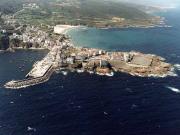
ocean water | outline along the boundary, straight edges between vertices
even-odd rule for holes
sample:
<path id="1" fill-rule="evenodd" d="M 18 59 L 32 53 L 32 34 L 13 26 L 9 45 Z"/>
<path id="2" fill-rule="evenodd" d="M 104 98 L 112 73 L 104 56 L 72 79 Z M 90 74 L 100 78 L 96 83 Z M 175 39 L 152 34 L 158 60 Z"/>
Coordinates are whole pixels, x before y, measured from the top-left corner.
<path id="1" fill-rule="evenodd" d="M 70 73 L 66 76 L 59 74 L 54 74 L 48 82 L 43 84 L 19 90 L 8 90 L 3 88 L 3 84 L 8 81 L 14 79 L 22 79 L 31 68 L 33 63 L 46 55 L 47 51 L 24 51 L 20 50 L 13 53 L 0 53 L 0 135 L 179 135 L 180 133 L 180 77 L 152 78 L 145 78 L 135 77 L 122 73 L 118 73 L 113 77 L 106 77 L 94 75 L 86 73 Z M 101 48 L 108 50 L 121 50 L 126 51 L 135 50 L 147 53 L 153 53 L 165 57 L 167 61 L 176 64 L 180 64 L 180 21 L 179 10 L 174 10 L 161 14 L 167 17 L 167 24 L 174 26 L 171 28 L 133 29 L 121 29 L 99 30 L 94 28 L 70 31 L 73 41 L 76 45 Z M 177 74 L 180 75 L 180 71 L 176 70 Z"/>
<path id="2" fill-rule="evenodd" d="M 171 28 L 151 28 L 147 29 L 139 28 L 134 28 L 116 29 L 118 28 L 110 29 L 104 29 L 88 28 L 74 29 L 69 32 L 69 34 L 71 37 L 73 42 L 78 46 L 92 47 L 97 48 L 101 48 L 110 51 L 133 51 L 131 50 L 140 51 L 146 53 L 151 53 L 159 55 L 168 58 L 166 59 L 170 58 L 169 55 L 179 55 L 180 53 L 180 44 L 179 46 L 180 40 L 180 9 L 175 9 L 167 12 L 159 13 L 157 14 L 166 17 L 166 21 L 165 22 L 169 25 L 173 27 Z M 168 56 L 167 54 L 168 51 Z"/>

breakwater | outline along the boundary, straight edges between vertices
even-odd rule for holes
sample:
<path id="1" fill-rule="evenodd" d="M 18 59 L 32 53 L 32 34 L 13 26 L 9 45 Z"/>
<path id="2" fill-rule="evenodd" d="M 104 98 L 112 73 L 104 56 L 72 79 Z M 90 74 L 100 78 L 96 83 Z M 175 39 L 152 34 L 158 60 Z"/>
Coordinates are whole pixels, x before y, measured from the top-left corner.
<path id="1" fill-rule="evenodd" d="M 31 78 L 23 79 L 25 80 L 11 81 L 9 82 L 4 85 L 5 88 L 13 89 L 17 89 L 24 88 L 29 86 L 33 86 L 38 84 L 43 83 L 49 80 L 54 71 L 54 70 L 53 66 L 51 66 L 42 77 Z"/>

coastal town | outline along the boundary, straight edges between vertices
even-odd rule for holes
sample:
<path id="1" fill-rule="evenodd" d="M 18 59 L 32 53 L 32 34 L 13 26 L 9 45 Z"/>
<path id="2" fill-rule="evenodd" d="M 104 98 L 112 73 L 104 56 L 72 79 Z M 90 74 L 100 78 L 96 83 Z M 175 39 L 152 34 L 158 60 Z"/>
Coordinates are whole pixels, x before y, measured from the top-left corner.
<path id="1" fill-rule="evenodd" d="M 48 54 L 41 60 L 36 62 L 33 66 L 31 71 L 26 75 L 24 80 L 13 80 L 5 84 L 4 87 L 11 89 L 18 89 L 38 84 L 43 83 L 49 80 L 51 76 L 54 72 L 60 72 L 66 75 L 67 72 L 72 71 L 83 72 L 87 72 L 96 74 L 100 75 L 113 76 L 117 72 L 121 72 L 129 74 L 134 76 L 149 77 L 164 77 L 171 74 L 173 67 L 171 64 L 165 62 L 164 58 L 155 55 L 149 54 L 145 54 L 138 52 L 133 51 L 129 52 L 109 52 L 105 50 L 92 48 L 80 47 L 75 46 L 67 34 L 68 30 L 77 29 L 81 26 L 61 25 L 56 25 L 54 26 L 41 24 L 40 26 L 36 25 L 24 24 L 16 19 L 12 16 L 8 15 L 2 15 L 1 17 L 4 21 L 4 26 L 1 26 L 1 33 L 6 35 L 8 32 L 8 37 L 4 38 L 8 43 L 7 51 L 14 51 L 17 49 L 45 49 L 49 50 Z M 26 5 L 23 5 L 24 9 L 33 9 L 40 8 L 35 4 L 30 4 Z M 118 18 L 113 18 L 116 20 Z"/>

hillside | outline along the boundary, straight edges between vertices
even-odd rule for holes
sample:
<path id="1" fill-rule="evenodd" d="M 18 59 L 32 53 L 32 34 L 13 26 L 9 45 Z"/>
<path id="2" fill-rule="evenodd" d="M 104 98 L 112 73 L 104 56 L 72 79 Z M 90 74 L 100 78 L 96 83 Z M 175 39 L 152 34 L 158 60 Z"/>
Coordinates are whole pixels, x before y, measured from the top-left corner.
<path id="1" fill-rule="evenodd" d="M 0 12 L 7 14 L 9 14 L 14 13 L 20 10 L 21 8 L 22 10 L 22 0 L 0 0 Z"/>
<path id="2" fill-rule="evenodd" d="M 134 18 L 143 19 L 147 19 L 149 16 L 145 13 L 141 11 L 134 7 L 128 6 L 128 4 L 117 2 L 104 1 L 86 0 L 79 0 L 79 2 L 61 2 L 63 1 L 59 2 L 53 3 L 50 7 L 53 11 L 56 7 L 57 11 L 68 13 L 71 17 L 77 18 L 82 17 L 102 18 L 110 18 L 115 16 L 118 17 L 122 17 L 128 19 L 136 19 Z"/>
<path id="3" fill-rule="evenodd" d="M 15 15 L 16 19 L 19 19 L 21 22 L 35 24 L 48 24 L 53 25 L 60 24 L 79 25 L 83 25 L 101 27 L 119 27 L 138 26 L 136 27 L 143 26 L 150 26 L 155 24 L 159 21 L 158 19 L 154 19 L 154 17 L 140 10 L 131 4 L 124 3 L 120 2 L 115 2 L 103 0 L 99 1 L 93 0 L 31 0 L 31 3 L 35 3 L 38 5 L 38 8 L 24 8 L 17 13 Z M 18 8 L 19 10 L 19 3 L 24 4 L 30 3 L 28 0 L 19 0 L 14 3 L 14 7 L 12 12 L 17 10 Z"/>

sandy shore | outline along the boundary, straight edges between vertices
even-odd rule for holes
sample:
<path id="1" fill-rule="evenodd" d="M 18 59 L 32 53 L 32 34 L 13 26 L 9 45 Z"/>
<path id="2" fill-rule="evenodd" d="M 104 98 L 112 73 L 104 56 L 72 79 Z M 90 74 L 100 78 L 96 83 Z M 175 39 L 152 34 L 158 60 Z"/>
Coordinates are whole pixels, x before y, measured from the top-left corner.
<path id="1" fill-rule="evenodd" d="M 82 26 L 78 26 L 64 25 L 56 25 L 54 28 L 54 33 L 61 34 L 67 34 L 67 32 L 73 29 L 75 29 L 80 27 Z"/>

